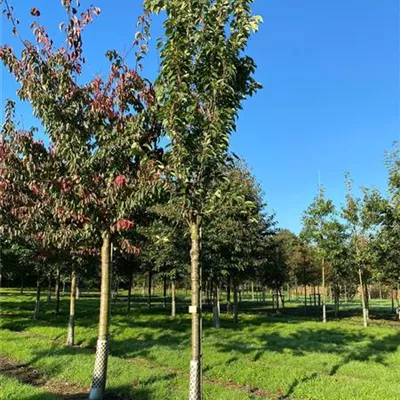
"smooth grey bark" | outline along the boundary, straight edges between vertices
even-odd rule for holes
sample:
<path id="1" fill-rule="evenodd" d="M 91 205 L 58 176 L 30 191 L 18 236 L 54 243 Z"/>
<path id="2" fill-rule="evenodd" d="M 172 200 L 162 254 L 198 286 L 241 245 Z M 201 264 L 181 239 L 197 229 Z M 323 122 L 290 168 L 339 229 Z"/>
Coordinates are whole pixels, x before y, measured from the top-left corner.
<path id="1" fill-rule="evenodd" d="M 176 308 L 175 291 L 175 282 L 176 281 L 172 280 L 171 285 L 171 318 L 174 319 L 176 314 Z"/>
<path id="2" fill-rule="evenodd" d="M 71 273 L 71 285 L 70 300 L 69 321 L 68 326 L 67 339 L 66 344 L 69 346 L 74 346 L 75 342 L 75 313 L 76 301 L 77 283 L 77 279 L 75 265 L 73 265 Z"/>
<path id="3" fill-rule="evenodd" d="M 323 259 L 322 264 L 322 292 L 323 290 L 322 297 L 322 315 L 323 323 L 326 323 L 326 296 L 325 277 L 325 262 Z"/>
<path id="4" fill-rule="evenodd" d="M 40 308 L 40 297 L 41 293 L 40 280 L 37 280 L 36 299 L 35 303 L 34 314 L 33 319 L 36 320 L 39 318 Z"/>
<path id="5" fill-rule="evenodd" d="M 99 328 L 95 362 L 91 389 L 89 395 L 89 400 L 103 400 L 105 391 L 109 348 L 109 339 L 110 303 L 111 297 L 110 260 L 111 244 L 109 235 L 105 234 L 103 237 L 103 242 L 101 252 L 101 290 L 100 305 Z"/>
<path id="6" fill-rule="evenodd" d="M 190 382 L 189 393 L 189 400 L 202 400 L 202 323 L 201 300 L 201 281 L 200 258 L 200 228 L 198 219 L 196 218 L 191 221 L 190 227 L 191 247 L 190 251 L 191 267 L 191 305 L 189 310 L 192 316 L 192 326 L 191 331 L 192 335 L 191 342 Z"/>
<path id="7" fill-rule="evenodd" d="M 220 328 L 220 293 L 219 284 L 215 284 L 214 286 L 213 301 L 213 319 L 214 327 L 218 329 Z"/>
<path id="8" fill-rule="evenodd" d="M 362 276 L 362 269 L 360 268 L 358 269 L 360 286 L 361 294 L 362 307 L 363 315 L 363 323 L 364 327 L 367 327 L 368 325 L 368 315 L 366 305 L 366 301 L 364 287 Z"/>

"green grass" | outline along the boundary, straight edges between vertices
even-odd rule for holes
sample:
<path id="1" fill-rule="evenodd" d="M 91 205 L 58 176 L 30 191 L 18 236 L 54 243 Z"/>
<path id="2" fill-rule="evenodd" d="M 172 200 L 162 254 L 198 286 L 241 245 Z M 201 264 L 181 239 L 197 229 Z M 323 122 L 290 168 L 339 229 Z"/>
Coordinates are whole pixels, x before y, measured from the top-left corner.
<path id="1" fill-rule="evenodd" d="M 400 374 L 400 324 L 390 319 L 390 302 L 377 300 L 371 313 L 376 318 L 368 329 L 362 328 L 357 304 L 351 303 L 346 306 L 341 320 L 330 320 L 326 325 L 319 322 L 319 310 L 309 308 L 307 318 L 299 303 L 289 303 L 290 309 L 278 315 L 262 303 L 246 301 L 241 307 L 246 313 L 241 315 L 239 325 L 233 325 L 230 316 L 222 315 L 221 330 L 213 328 L 210 313 L 204 315 L 204 399 L 224 400 L 268 398 L 273 399 L 325 399 L 329 400 L 356 399 L 399 399 L 398 381 Z M 188 386 L 188 368 L 190 357 L 190 321 L 185 304 L 180 305 L 177 318 L 172 322 L 169 318 L 169 311 L 158 304 L 149 311 L 140 296 L 136 296 L 131 313 L 127 315 L 125 302 L 121 301 L 112 304 L 111 347 L 108 382 L 108 391 L 137 400 L 186 399 Z M 91 296 L 78 299 L 76 338 L 79 347 L 71 348 L 64 346 L 68 309 L 68 297 L 62 299 L 60 315 L 54 315 L 51 304 L 44 303 L 40 321 L 32 321 L 33 291 L 20 297 L 15 290 L 2 291 L 1 354 L 37 369 L 52 385 L 66 381 L 86 389 L 90 384 L 97 330 L 98 298 Z"/>
<path id="2" fill-rule="evenodd" d="M 36 388 L 26 384 L 21 383 L 16 379 L 10 377 L 0 376 L 0 399 L 3 400 L 57 400 L 57 397 L 39 388 Z"/>

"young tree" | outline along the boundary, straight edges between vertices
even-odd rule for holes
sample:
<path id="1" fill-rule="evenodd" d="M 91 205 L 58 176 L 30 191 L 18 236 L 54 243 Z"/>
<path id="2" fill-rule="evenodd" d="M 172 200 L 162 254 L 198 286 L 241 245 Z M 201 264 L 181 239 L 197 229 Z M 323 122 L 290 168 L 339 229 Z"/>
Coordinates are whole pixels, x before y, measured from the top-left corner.
<path id="1" fill-rule="evenodd" d="M 69 0 L 62 0 L 69 18 L 63 28 L 66 38 L 66 44 L 56 49 L 46 30 L 36 20 L 31 24 L 36 43 L 23 40 L 23 49 L 19 57 L 9 45 L 0 46 L 0 58 L 19 83 L 18 97 L 22 100 L 29 101 L 36 117 L 40 120 L 52 143 L 52 150 L 58 159 L 62 160 L 64 175 L 61 181 L 47 181 L 49 196 L 53 196 L 55 205 L 61 220 L 73 230 L 79 229 L 84 237 L 96 237 L 101 243 L 101 291 L 99 331 L 95 365 L 90 400 L 103 399 L 105 389 L 109 343 L 110 289 L 110 249 L 115 232 L 129 230 L 135 224 L 131 219 L 138 207 L 143 205 L 155 190 L 160 175 L 154 173 L 160 154 L 156 147 L 160 132 L 159 125 L 154 117 L 155 95 L 152 85 L 140 76 L 135 68 L 129 68 L 127 60 L 110 50 L 106 55 L 110 61 L 110 74 L 104 81 L 100 76 L 82 85 L 79 78 L 85 61 L 82 48 L 82 32 L 101 10 L 93 6 L 79 15 Z M 19 37 L 16 20 L 6 0 L 6 14 L 14 25 L 14 30 Z M 144 33 L 148 30 L 147 18 L 143 16 Z M 65 232 L 59 232 L 58 240 L 64 240 Z M 41 12 L 34 12 L 34 18 L 38 17 Z M 145 45 L 139 47 L 144 51 Z"/>
<path id="2" fill-rule="evenodd" d="M 319 186 L 318 190 L 319 192 L 317 196 L 304 214 L 303 219 L 303 229 L 300 235 L 309 243 L 315 247 L 316 253 L 321 264 L 321 283 L 323 292 L 322 297 L 322 306 L 323 322 L 326 322 L 326 264 L 328 242 L 327 239 L 327 230 L 329 226 L 329 223 L 333 216 L 335 211 L 334 206 L 331 200 L 325 199 L 325 192 L 323 187 Z"/>
<path id="3" fill-rule="evenodd" d="M 356 266 L 358 274 L 363 314 L 363 321 L 364 327 L 367 327 L 369 315 L 367 281 L 369 277 L 368 265 L 369 265 L 372 251 L 369 233 L 371 227 L 373 212 L 372 214 L 365 201 L 355 197 L 352 192 L 352 181 L 349 174 L 346 174 L 346 186 L 347 190 L 346 199 L 346 204 L 342 209 L 342 216 L 348 224 L 350 247 L 352 254 L 351 258 Z"/>
<path id="4" fill-rule="evenodd" d="M 243 99 L 248 95 L 252 95 L 259 86 L 252 77 L 255 69 L 255 62 L 244 54 L 248 40 L 252 31 L 256 31 L 261 18 L 252 16 L 250 6 L 253 0 L 222 0 L 197 2 L 192 0 L 146 0 L 147 7 L 155 11 L 164 10 L 166 14 L 165 29 L 165 42 L 161 43 L 161 68 L 157 83 L 157 92 L 161 107 L 161 119 L 171 141 L 171 149 L 169 155 L 169 164 L 176 183 L 176 196 L 181 199 L 184 217 L 188 226 L 191 242 L 191 265 L 192 303 L 189 310 L 192 315 L 192 357 L 190 365 L 190 399 L 198 399 L 202 398 L 201 371 L 202 351 L 201 347 L 200 258 L 200 236 L 201 226 L 208 199 L 212 193 L 220 168 L 225 162 L 230 133 L 235 129 L 235 120 Z"/>

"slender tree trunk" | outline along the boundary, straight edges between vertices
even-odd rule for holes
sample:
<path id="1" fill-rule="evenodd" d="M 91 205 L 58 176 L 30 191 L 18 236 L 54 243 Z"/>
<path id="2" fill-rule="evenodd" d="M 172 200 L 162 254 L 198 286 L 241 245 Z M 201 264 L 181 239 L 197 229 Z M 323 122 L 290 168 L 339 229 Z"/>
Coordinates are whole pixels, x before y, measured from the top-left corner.
<path id="1" fill-rule="evenodd" d="M 214 286 L 213 301 L 213 317 L 214 327 L 218 329 L 220 328 L 220 301 L 219 299 L 220 295 L 219 284 L 215 284 Z"/>
<path id="2" fill-rule="evenodd" d="M 322 309 L 323 319 L 323 323 L 326 323 L 326 299 L 325 280 L 325 263 L 323 260 L 322 267 L 322 289 L 323 293 L 322 300 Z"/>
<path id="3" fill-rule="evenodd" d="M 77 279 L 75 265 L 72 267 L 71 278 L 71 282 L 70 303 L 70 307 L 69 320 L 67 336 L 67 345 L 72 346 L 75 344 L 75 315 L 76 299 L 77 283 Z"/>
<path id="4" fill-rule="evenodd" d="M 348 285 L 344 285 L 344 300 L 346 304 L 348 301 L 347 286 Z"/>
<path id="5" fill-rule="evenodd" d="M 251 285 L 251 298 L 253 302 L 255 300 L 254 295 L 254 283 L 252 280 Z"/>
<path id="6" fill-rule="evenodd" d="M 200 229 L 198 220 L 191 222 L 190 228 L 191 240 L 191 248 L 190 252 L 191 266 L 191 290 L 192 294 L 190 310 L 192 317 L 192 333 L 191 348 L 192 356 L 190 364 L 190 379 L 189 400 L 202 400 L 202 342 L 201 333 L 202 329 L 201 302 L 201 282 L 200 257 Z"/>
<path id="7" fill-rule="evenodd" d="M 176 281 L 172 280 L 171 285 L 171 319 L 174 319 L 176 314 L 176 308 L 175 291 L 175 282 Z"/>
<path id="8" fill-rule="evenodd" d="M 305 309 L 304 307 L 305 313 L 306 316 L 307 312 L 307 287 L 308 286 L 304 285 L 304 303 Z"/>
<path id="9" fill-rule="evenodd" d="M 163 279 L 163 307 L 166 308 L 167 306 L 167 279 L 165 276 Z"/>
<path id="10" fill-rule="evenodd" d="M 59 313 L 60 303 L 60 270 L 58 267 L 56 272 L 55 293 L 56 298 L 55 309 L 55 313 L 57 314 Z"/>
<path id="11" fill-rule="evenodd" d="M 227 283 L 227 313 L 229 314 L 231 311 L 231 278 L 232 277 L 228 276 Z"/>
<path id="12" fill-rule="evenodd" d="M 128 297 L 127 312 L 129 313 L 131 309 L 131 298 L 132 288 L 133 280 L 133 276 L 132 272 L 129 276 L 129 282 L 128 293 Z"/>
<path id="13" fill-rule="evenodd" d="M 51 283 L 51 277 L 49 277 L 48 282 L 47 300 L 47 302 L 51 302 L 52 298 L 51 294 L 52 290 Z"/>
<path id="14" fill-rule="evenodd" d="M 64 277 L 63 281 L 62 296 L 66 295 L 65 294 L 66 281 Z"/>
<path id="15" fill-rule="evenodd" d="M 359 275 L 359 278 L 361 294 L 362 307 L 363 315 L 363 323 L 364 327 L 367 327 L 368 323 L 367 322 L 368 317 L 367 314 L 366 303 L 364 287 L 362 276 L 362 270 L 360 267 L 358 271 Z"/>
<path id="16" fill-rule="evenodd" d="M 143 280 L 142 291 L 142 296 L 144 299 L 145 295 L 146 280 L 146 279 Z"/>
<path id="17" fill-rule="evenodd" d="M 279 295 L 281 302 L 282 307 L 284 310 L 285 306 L 285 302 L 284 298 L 283 289 L 279 288 L 278 289 Z"/>
<path id="18" fill-rule="evenodd" d="M 76 299 L 78 300 L 80 297 L 80 281 L 78 275 L 76 278 Z"/>
<path id="19" fill-rule="evenodd" d="M 236 280 L 234 280 L 233 285 L 233 321 L 235 324 L 238 323 L 238 312 L 239 314 L 238 305 L 238 286 Z"/>
<path id="20" fill-rule="evenodd" d="M 37 284 L 36 297 L 34 313 L 33 319 L 36 320 L 39 318 L 40 308 L 40 295 L 41 293 L 40 280 L 37 280 Z"/>
<path id="21" fill-rule="evenodd" d="M 102 400 L 104 396 L 107 374 L 107 368 L 109 348 L 109 330 L 110 308 L 110 257 L 110 238 L 108 234 L 103 237 L 103 242 L 101 252 L 101 292 L 100 305 L 99 328 L 98 338 L 96 352 L 96 356 L 94 368 L 92 384 L 89 396 L 89 400 Z"/>
<path id="22" fill-rule="evenodd" d="M 147 305 L 149 309 L 151 308 L 151 304 L 152 288 L 152 272 L 153 271 L 149 270 L 148 275 L 148 292 Z"/>
<path id="23" fill-rule="evenodd" d="M 370 294 L 368 286 L 365 282 L 364 285 L 364 290 L 365 302 L 366 312 L 367 320 L 369 320 L 369 310 L 370 298 Z"/>
<path id="24" fill-rule="evenodd" d="M 340 291 L 339 287 L 335 287 L 334 292 L 335 310 L 335 318 L 338 318 L 339 307 L 340 295 Z"/>

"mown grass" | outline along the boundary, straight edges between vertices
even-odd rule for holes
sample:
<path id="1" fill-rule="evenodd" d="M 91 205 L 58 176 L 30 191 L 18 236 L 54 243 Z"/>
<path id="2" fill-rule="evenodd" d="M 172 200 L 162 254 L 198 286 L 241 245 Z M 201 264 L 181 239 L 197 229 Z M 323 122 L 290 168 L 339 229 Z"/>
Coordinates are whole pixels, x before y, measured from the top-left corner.
<path id="1" fill-rule="evenodd" d="M 343 312 L 342 320 L 330 320 L 326 325 L 319 322 L 319 310 L 310 308 L 306 317 L 300 304 L 290 303 L 290 310 L 277 314 L 260 302 L 246 302 L 241 306 L 245 311 L 238 325 L 232 324 L 230 316 L 222 314 L 221 330 L 213 328 L 210 313 L 204 315 L 204 399 L 255 399 L 259 398 L 282 399 L 400 399 L 398 384 L 400 373 L 400 324 L 391 319 L 389 302 L 377 301 L 371 315 L 376 317 L 374 324 L 366 329 L 361 326 L 361 317 L 353 315 L 356 304 L 349 304 Z M 190 321 L 185 303 L 180 305 L 176 319 L 171 322 L 168 309 L 164 309 L 160 303 L 148 310 L 141 297 L 136 295 L 131 313 L 127 314 L 125 302 L 120 300 L 112 305 L 111 348 L 108 383 L 108 391 L 134 399 L 187 399 L 188 367 L 190 357 Z M 53 384 L 65 381 L 87 388 L 90 384 L 97 330 L 98 298 L 91 296 L 78 299 L 76 336 L 78 347 L 72 348 L 64 346 L 68 309 L 68 298 L 63 297 L 59 316 L 52 313 L 53 304 L 44 303 L 40 321 L 32 321 L 33 291 L 19 297 L 16 291 L 2 290 L 1 354 L 36 368 Z"/>
<path id="2" fill-rule="evenodd" d="M 17 379 L 0 375 L 0 400 L 56 400 L 59 398 L 56 396 L 51 394 L 40 388 L 35 388 L 28 384 L 21 383 Z"/>

